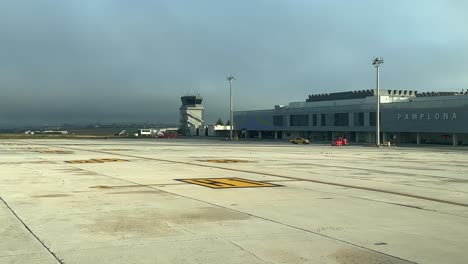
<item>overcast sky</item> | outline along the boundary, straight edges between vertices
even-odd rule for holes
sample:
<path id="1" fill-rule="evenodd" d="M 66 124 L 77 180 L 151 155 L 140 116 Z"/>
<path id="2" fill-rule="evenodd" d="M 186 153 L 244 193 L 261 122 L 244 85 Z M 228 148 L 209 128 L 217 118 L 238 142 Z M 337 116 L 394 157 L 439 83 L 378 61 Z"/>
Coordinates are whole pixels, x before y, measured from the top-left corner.
<path id="1" fill-rule="evenodd" d="M 15 125 L 96 122 L 140 121 L 178 123 L 178 111 L 181 96 L 198 91 L 204 98 L 207 122 L 213 122 L 219 117 L 227 120 L 229 107 L 229 87 L 225 77 L 232 72 L 238 79 L 234 82 L 235 110 L 272 108 L 276 104 L 286 104 L 292 101 L 304 101 L 309 94 L 375 88 L 375 71 L 371 64 L 372 56 L 382 56 L 386 62 L 381 69 L 381 87 L 385 89 L 411 89 L 421 91 L 457 91 L 468 88 L 468 1 L 394 0 L 390 1 L 308 0 L 240 0 L 234 1 L 212 0 L 152 0 L 85 0 L 81 1 L 45 0 L 0 0 L 0 127 Z"/>

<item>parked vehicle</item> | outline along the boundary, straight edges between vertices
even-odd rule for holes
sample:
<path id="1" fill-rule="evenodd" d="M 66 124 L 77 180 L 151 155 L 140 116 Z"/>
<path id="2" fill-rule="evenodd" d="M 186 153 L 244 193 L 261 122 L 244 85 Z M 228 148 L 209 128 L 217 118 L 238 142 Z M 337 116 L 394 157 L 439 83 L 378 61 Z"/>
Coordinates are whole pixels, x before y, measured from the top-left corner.
<path id="1" fill-rule="evenodd" d="M 347 138 L 344 138 L 340 137 L 332 141 L 332 146 L 348 146 L 349 144 L 349 142 Z"/>
<path id="2" fill-rule="evenodd" d="M 177 138 L 178 135 L 176 130 L 168 130 L 160 132 L 157 137 L 160 138 Z"/>
<path id="3" fill-rule="evenodd" d="M 305 139 L 301 137 L 297 137 L 295 138 L 290 140 L 290 143 L 297 144 L 308 144 L 311 142 L 307 139 Z"/>

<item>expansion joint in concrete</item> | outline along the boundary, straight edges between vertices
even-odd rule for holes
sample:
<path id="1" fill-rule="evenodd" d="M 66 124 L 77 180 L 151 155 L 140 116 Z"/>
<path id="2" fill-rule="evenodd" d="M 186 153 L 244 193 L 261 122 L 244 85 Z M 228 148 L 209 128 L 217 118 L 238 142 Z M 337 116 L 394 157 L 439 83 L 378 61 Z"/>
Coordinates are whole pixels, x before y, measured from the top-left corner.
<path id="1" fill-rule="evenodd" d="M 51 250 L 27 225 L 16 213 L 2 197 L 0 195 L 0 199 L 5 205 L 8 209 L 26 229 L 47 251 L 56 259 L 58 263 L 63 264 L 65 264 L 65 262 L 61 259 L 53 252 Z"/>

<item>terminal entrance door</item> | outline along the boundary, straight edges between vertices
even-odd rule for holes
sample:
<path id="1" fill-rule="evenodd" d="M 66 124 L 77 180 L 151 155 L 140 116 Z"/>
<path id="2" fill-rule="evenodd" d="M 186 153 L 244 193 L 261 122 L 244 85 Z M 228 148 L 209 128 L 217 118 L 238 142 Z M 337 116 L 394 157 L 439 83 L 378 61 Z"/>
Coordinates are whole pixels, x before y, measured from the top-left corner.
<path id="1" fill-rule="evenodd" d="M 397 143 L 410 143 L 415 144 L 417 143 L 416 134 L 415 132 L 413 136 L 412 133 L 404 132 L 400 132 L 402 133 L 395 133 L 391 136 L 395 139 L 392 139 Z"/>

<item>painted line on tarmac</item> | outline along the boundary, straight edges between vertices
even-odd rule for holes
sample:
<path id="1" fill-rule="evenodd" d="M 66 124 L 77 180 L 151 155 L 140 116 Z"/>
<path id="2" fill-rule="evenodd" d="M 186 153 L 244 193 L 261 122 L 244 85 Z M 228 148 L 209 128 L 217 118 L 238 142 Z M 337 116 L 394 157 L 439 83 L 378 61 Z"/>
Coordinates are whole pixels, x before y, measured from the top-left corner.
<path id="1" fill-rule="evenodd" d="M 218 169 L 252 174 L 269 176 L 281 178 L 315 183 L 334 186 L 350 188 L 395 195 L 418 199 L 447 204 L 465 207 L 468 207 L 468 204 L 459 202 L 443 200 L 441 199 L 418 195 L 401 192 L 379 189 L 368 187 L 352 185 L 340 183 L 310 179 L 306 179 L 295 177 L 270 173 L 260 172 L 231 168 L 222 167 L 213 165 L 192 163 L 190 162 L 178 161 L 140 156 L 102 151 L 81 149 L 79 148 L 65 147 L 55 144 L 51 144 L 29 143 L 33 145 L 53 146 L 63 148 L 90 152 L 107 154 L 125 157 L 130 157 L 140 159 L 151 160 L 171 163 L 176 164 L 190 165 L 193 166 Z"/>

